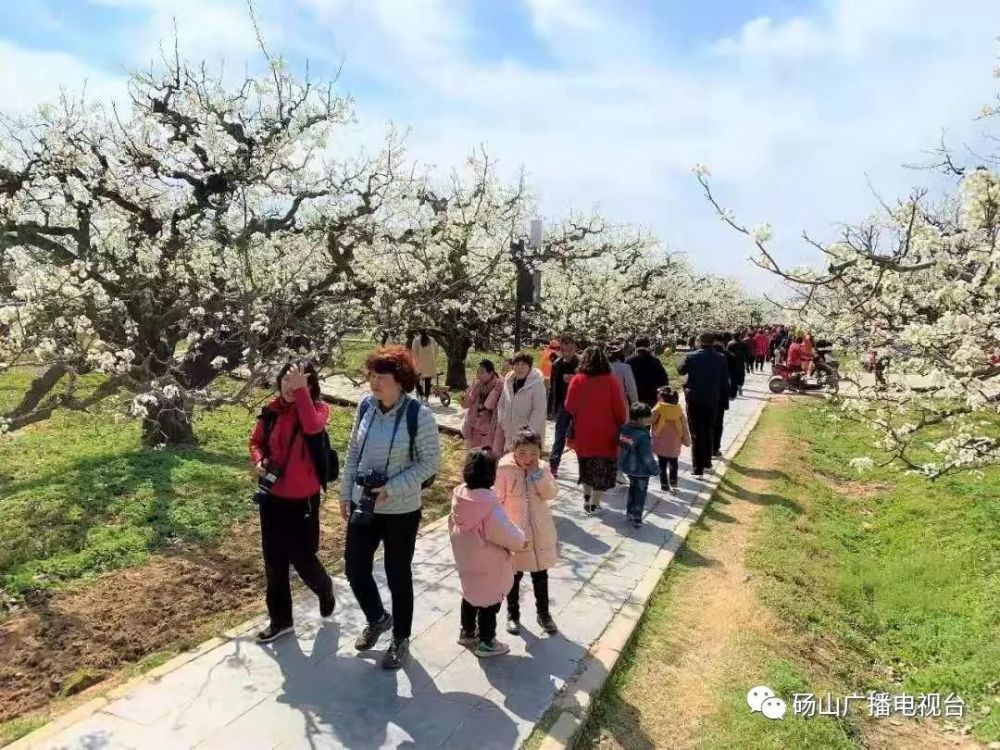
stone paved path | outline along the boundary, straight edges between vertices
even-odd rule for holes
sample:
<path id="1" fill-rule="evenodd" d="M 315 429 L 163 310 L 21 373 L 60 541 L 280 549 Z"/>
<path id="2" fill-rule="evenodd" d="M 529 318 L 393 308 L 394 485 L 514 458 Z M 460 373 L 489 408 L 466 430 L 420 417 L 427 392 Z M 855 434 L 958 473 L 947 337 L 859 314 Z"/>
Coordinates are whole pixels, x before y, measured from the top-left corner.
<path id="1" fill-rule="evenodd" d="M 456 643 L 460 592 L 444 522 L 428 525 L 418 541 L 414 566 L 416 605 L 412 661 L 404 671 L 387 673 L 376 666 L 382 651 L 357 655 L 351 643 L 364 624 L 342 576 L 336 580 L 339 605 L 332 621 L 320 621 L 315 600 L 299 593 L 296 609 L 297 635 L 261 648 L 251 638 L 259 622 L 248 623 L 238 634 L 171 671 L 131 687 L 90 714 L 53 733 L 30 735 L 18 747 L 99 749 L 262 748 L 379 748 L 383 747 L 509 749 L 519 746 L 552 703 L 555 693 L 578 671 L 582 658 L 641 579 L 702 485 L 689 477 L 688 456 L 682 457 L 681 493 L 675 497 L 651 490 L 646 523 L 639 531 L 623 524 L 624 488 L 609 493 L 603 514 L 588 518 L 582 512 L 574 455 L 567 454 L 560 472 L 561 493 L 554 504 L 560 540 L 561 563 L 550 572 L 552 610 L 561 632 L 546 638 L 531 618 L 533 596 L 527 580 L 522 591 L 525 631 L 522 637 L 502 636 L 511 644 L 511 655 L 482 662 Z M 765 378 L 752 375 L 743 398 L 728 412 L 724 450 L 765 404 Z"/>

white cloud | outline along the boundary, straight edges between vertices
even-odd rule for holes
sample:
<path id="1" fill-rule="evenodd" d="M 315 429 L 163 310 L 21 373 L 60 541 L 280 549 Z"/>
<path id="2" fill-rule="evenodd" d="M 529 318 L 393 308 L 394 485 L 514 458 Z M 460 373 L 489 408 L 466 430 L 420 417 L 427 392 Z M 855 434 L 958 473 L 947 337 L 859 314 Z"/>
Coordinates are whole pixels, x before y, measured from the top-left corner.
<path id="1" fill-rule="evenodd" d="M 75 97 L 85 92 L 90 98 L 108 100 L 121 98 L 125 91 L 124 78 L 91 68 L 83 61 L 71 55 L 60 52 L 27 49 L 0 40 L 0 98 L 5 114 L 25 115 L 43 102 L 54 102 L 64 93 Z"/>
<path id="2" fill-rule="evenodd" d="M 773 286 L 773 280 L 747 263 L 748 244 L 716 220 L 689 172 L 695 162 L 710 165 L 720 196 L 749 225 L 772 222 L 780 255 L 790 260 L 811 257 L 796 238 L 803 227 L 820 236 L 833 236 L 836 223 L 859 218 L 874 206 L 867 179 L 889 198 L 935 178 L 899 166 L 920 160 L 922 150 L 934 147 L 945 128 L 951 143 L 976 142 L 979 126 L 971 119 L 993 93 L 994 35 L 1000 32 L 1000 4 L 968 0 L 823 0 L 817 11 L 782 19 L 752 18 L 728 38 L 710 40 L 678 57 L 665 50 L 633 6 L 606 0 L 522 0 L 536 36 L 556 62 L 537 68 L 509 57 L 499 61 L 476 54 L 477 32 L 469 0 L 261 0 L 256 3 L 270 47 L 300 64 L 303 57 L 335 64 L 343 59 L 348 76 L 382 83 L 381 88 L 356 90 L 360 122 L 350 142 L 380 144 L 387 120 L 411 127 L 410 155 L 447 169 L 482 142 L 510 174 L 524 163 L 549 215 L 598 203 L 611 218 L 648 225 L 673 247 L 687 250 L 704 269 L 734 274 L 749 284 Z M 212 58 L 225 54 L 230 64 L 254 56 L 255 40 L 239 0 L 132 0 L 146 9 L 146 23 L 133 46 L 134 59 L 150 59 L 152 39 L 170 37 L 175 13 L 186 55 Z M 82 62 L 56 55 L 39 66 L 27 60 L 17 64 L 41 70 L 37 84 L 3 76 L 0 92 L 16 87 L 22 97 L 84 75 Z M 303 10 L 312 23 L 307 30 L 296 26 Z"/>
<path id="3" fill-rule="evenodd" d="M 583 0 L 525 0 L 534 27 L 541 35 L 550 36 L 567 29 L 593 32 L 600 28 L 600 18 L 590 5 Z"/>
<path id="4" fill-rule="evenodd" d="M 805 18 L 793 18 L 780 24 L 768 17 L 759 17 L 745 23 L 737 38 L 725 38 L 715 46 L 718 52 L 736 57 L 752 57 L 777 60 L 800 60 L 823 57 L 828 51 L 829 35 L 825 34 L 813 20 Z"/>
<path id="5" fill-rule="evenodd" d="M 175 37 L 181 56 L 188 59 L 214 62 L 223 60 L 240 70 L 246 61 L 257 56 L 258 43 L 245 0 L 90 0 L 96 4 L 143 11 L 142 20 L 134 27 L 116 29 L 128 57 L 123 62 L 130 65 L 144 65 L 160 59 L 162 49 L 172 56 Z M 280 47 L 285 41 L 281 24 L 267 24 L 266 40 L 269 46 Z M 255 3 L 255 7 L 266 9 L 266 3 Z"/>
<path id="6" fill-rule="evenodd" d="M 820 13 L 781 20 L 752 19 L 732 38 L 711 41 L 682 60 L 648 51 L 643 29 L 631 27 L 637 43 L 630 56 L 617 55 L 629 18 L 594 0 L 524 0 L 541 37 L 565 64 L 539 69 L 511 62 L 479 62 L 458 52 L 431 65 L 394 67 L 389 76 L 413 95 L 378 101 L 358 100 L 363 125 L 374 130 L 387 118 L 412 124 L 411 153 L 447 167 L 481 142 L 512 171 L 524 163 L 549 213 L 598 203 L 615 218 L 651 225 L 670 245 L 688 250 L 706 269 L 736 274 L 752 285 L 774 286 L 774 280 L 747 263 L 748 243 L 718 223 L 689 173 L 692 163 L 709 163 L 722 196 L 748 224 L 774 223 L 780 255 L 793 262 L 815 256 L 796 239 L 803 228 L 821 237 L 833 237 L 837 223 L 861 218 L 876 206 L 867 179 L 888 198 L 908 192 L 911 185 L 936 181 L 935 175 L 904 169 L 936 145 L 944 128 L 955 145 L 977 139 L 976 111 L 992 96 L 993 34 L 1000 29 L 1000 5 L 963 0 L 944 6 L 933 0 L 828 0 Z M 566 53 L 569 43 L 586 46 L 586 56 Z"/>

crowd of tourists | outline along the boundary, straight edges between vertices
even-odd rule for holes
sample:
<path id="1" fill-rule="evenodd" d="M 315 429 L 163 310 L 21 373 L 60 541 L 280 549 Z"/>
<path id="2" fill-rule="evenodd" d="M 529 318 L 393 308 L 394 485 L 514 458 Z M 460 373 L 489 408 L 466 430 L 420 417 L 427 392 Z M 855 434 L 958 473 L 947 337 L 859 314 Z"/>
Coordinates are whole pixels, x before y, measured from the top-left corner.
<path id="1" fill-rule="evenodd" d="M 627 521 L 637 528 L 642 524 L 650 479 L 658 478 L 662 491 L 677 492 L 681 448 L 692 447 L 692 477 L 702 479 L 720 453 L 725 410 L 741 395 L 747 373 L 762 369 L 764 359 L 792 355 L 788 331 L 778 327 L 725 334 L 702 334 L 676 370 L 685 380 L 680 388 L 672 387 L 666 368 L 649 338 L 609 345 L 588 344 L 580 350 L 573 335 L 551 340 L 537 365 L 531 352 L 519 352 L 499 366 L 487 358 L 478 363 L 474 381 L 461 401 L 465 411 L 462 432 L 468 451 L 461 484 L 454 489 L 448 527 L 462 591 L 458 640 L 484 659 L 510 651 L 496 636 L 500 609 L 506 603 L 506 632 L 521 633 L 520 588 L 525 573 L 530 574 L 538 626 L 550 635 L 558 630 L 549 608 L 548 572 L 558 561 L 557 533 L 550 504 L 555 499 L 561 462 L 567 448 L 576 452 L 585 514 L 601 513 L 603 496 L 620 482 L 628 482 Z M 372 353 L 364 364 L 371 393 L 357 406 L 340 477 L 340 512 L 346 524 L 345 574 L 367 624 L 354 643 L 359 652 L 373 649 L 383 634 L 392 632 L 381 666 L 397 670 L 408 658 L 414 607 L 412 565 L 422 509 L 421 492 L 434 482 L 442 454 L 434 415 L 425 403 L 436 368 L 437 347 L 427 334 L 417 336 L 412 348 L 385 345 Z M 250 438 L 250 455 L 260 477 L 258 493 L 269 624 L 257 637 L 264 644 L 294 631 L 289 570 L 292 566 L 318 598 L 321 617 L 329 617 L 336 608 L 332 583 L 318 556 L 320 496 L 335 475 L 326 427 L 330 410 L 320 398 L 318 373 L 310 362 L 289 363 L 278 375 L 276 396 L 261 413 Z M 372 571 L 378 548 L 382 546 L 390 606 L 386 607 Z M 543 456 L 549 420 L 554 431 L 551 451 Z"/>

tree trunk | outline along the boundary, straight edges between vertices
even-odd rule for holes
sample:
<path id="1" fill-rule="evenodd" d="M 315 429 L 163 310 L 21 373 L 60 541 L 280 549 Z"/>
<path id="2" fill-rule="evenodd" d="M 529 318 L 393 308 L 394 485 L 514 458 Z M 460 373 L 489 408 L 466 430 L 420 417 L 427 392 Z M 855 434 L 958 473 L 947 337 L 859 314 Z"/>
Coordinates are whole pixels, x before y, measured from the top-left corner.
<path id="1" fill-rule="evenodd" d="M 195 445 L 197 441 L 193 432 L 192 407 L 183 400 L 183 396 L 172 400 L 165 400 L 145 406 L 146 414 L 143 418 L 142 442 L 147 446 L 168 446 Z"/>
<path id="2" fill-rule="evenodd" d="M 466 361 L 468 352 L 472 343 L 464 338 L 456 341 L 448 342 L 445 351 L 447 359 L 446 378 L 446 386 L 451 389 L 464 390 L 468 387 L 466 372 Z"/>

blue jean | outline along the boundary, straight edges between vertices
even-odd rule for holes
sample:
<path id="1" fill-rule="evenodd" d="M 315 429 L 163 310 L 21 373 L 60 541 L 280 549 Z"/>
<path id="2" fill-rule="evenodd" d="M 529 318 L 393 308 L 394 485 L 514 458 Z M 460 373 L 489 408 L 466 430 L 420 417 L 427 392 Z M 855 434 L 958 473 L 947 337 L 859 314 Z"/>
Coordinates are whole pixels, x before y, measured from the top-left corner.
<path id="1" fill-rule="evenodd" d="M 626 514 L 631 518 L 636 518 L 641 520 L 647 496 L 649 480 L 649 476 L 629 476 L 629 484 Z"/>
<path id="2" fill-rule="evenodd" d="M 564 409 L 560 408 L 555 419 L 553 447 L 551 451 L 549 460 L 550 466 L 553 472 L 557 471 L 560 464 L 562 455 L 565 447 L 566 439 L 572 423 L 572 416 Z"/>

